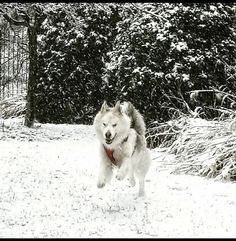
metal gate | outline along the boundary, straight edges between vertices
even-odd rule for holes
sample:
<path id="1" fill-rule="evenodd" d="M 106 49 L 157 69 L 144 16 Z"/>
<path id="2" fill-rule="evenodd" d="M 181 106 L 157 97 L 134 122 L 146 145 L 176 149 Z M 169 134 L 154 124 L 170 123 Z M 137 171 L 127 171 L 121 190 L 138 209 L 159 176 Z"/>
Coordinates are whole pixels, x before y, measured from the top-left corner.
<path id="1" fill-rule="evenodd" d="M 0 34 L 0 100 L 18 95 L 22 95 L 26 94 L 28 75 L 28 52 L 27 29 L 20 27 L 9 27 L 11 26 L 3 27 L 1 25 Z"/>

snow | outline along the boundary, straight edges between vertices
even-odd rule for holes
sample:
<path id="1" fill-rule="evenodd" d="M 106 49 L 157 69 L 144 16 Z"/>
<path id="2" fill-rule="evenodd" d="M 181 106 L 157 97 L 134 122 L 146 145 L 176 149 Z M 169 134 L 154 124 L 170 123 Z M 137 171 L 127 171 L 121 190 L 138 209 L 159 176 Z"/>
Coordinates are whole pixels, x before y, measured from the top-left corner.
<path id="1" fill-rule="evenodd" d="M 35 127 L 30 129 L 23 126 L 23 119 L 17 119 L 0 121 L 0 160 L 1 164 L 0 175 L 0 238 L 63 238 L 142 238 L 146 237 L 171 238 L 236 237 L 236 201 L 235 183 L 218 181 L 195 176 L 171 174 L 172 167 L 167 164 L 174 155 L 168 155 L 164 149 L 152 149 L 152 165 L 146 180 L 146 194 L 143 198 L 137 195 L 138 187 L 130 187 L 128 180 L 119 181 L 113 178 L 110 184 L 103 189 L 97 189 L 96 182 L 99 162 L 98 145 L 93 126 L 79 125 L 57 125 L 36 123 Z"/>
<path id="2" fill-rule="evenodd" d="M 174 48 L 172 47 L 176 48 L 180 53 L 183 49 L 184 50 L 188 49 L 187 43 L 185 42 L 178 42 L 177 44 L 171 43 L 171 47 Z"/>

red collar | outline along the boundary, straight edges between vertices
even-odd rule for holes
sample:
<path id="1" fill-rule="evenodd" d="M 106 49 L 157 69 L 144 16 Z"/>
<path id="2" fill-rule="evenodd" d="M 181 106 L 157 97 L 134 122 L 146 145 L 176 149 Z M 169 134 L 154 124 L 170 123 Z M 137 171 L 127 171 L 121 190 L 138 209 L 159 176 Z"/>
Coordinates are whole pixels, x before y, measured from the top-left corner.
<path id="1" fill-rule="evenodd" d="M 112 165 L 113 163 L 116 167 L 117 163 L 114 157 L 113 156 L 113 152 L 115 152 L 111 149 L 108 149 L 103 145 L 105 151 L 108 157 L 112 163 Z"/>
<path id="2" fill-rule="evenodd" d="M 103 146 L 105 151 L 108 157 L 112 163 L 113 164 L 116 166 L 117 166 L 117 163 L 113 155 L 114 150 L 106 148 L 103 144 Z M 121 143 L 121 144 L 127 141 L 128 139 L 128 135 Z"/>

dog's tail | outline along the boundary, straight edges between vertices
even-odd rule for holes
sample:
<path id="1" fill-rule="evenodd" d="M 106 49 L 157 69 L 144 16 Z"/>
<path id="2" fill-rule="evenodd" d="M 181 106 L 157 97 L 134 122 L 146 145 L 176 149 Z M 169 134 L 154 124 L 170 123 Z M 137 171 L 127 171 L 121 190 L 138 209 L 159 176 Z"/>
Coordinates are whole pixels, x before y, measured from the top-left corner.
<path id="1" fill-rule="evenodd" d="M 126 114 L 130 117 L 131 121 L 131 128 L 134 128 L 136 132 L 140 135 L 144 136 L 146 131 L 146 128 L 145 123 L 143 117 L 140 113 L 133 105 L 131 102 L 126 102 L 125 104 L 126 106 L 125 111 L 126 109 Z"/>

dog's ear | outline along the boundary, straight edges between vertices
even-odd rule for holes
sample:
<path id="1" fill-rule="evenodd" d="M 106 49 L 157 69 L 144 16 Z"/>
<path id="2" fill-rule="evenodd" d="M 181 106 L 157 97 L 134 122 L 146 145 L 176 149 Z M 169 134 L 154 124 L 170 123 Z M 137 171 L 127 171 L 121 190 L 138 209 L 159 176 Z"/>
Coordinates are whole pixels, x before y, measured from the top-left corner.
<path id="1" fill-rule="evenodd" d="M 120 101 L 117 101 L 116 106 L 115 104 L 114 110 L 120 113 L 121 115 L 123 113 L 122 106 L 121 108 Z"/>
<path id="2" fill-rule="evenodd" d="M 130 101 L 126 102 L 128 103 L 128 108 L 127 108 L 129 116 L 130 114 L 131 116 L 134 110 L 134 107 L 132 103 Z"/>
<path id="3" fill-rule="evenodd" d="M 107 111 L 109 107 L 108 106 L 106 101 L 104 101 L 101 108 L 101 112 L 103 112 Z"/>

